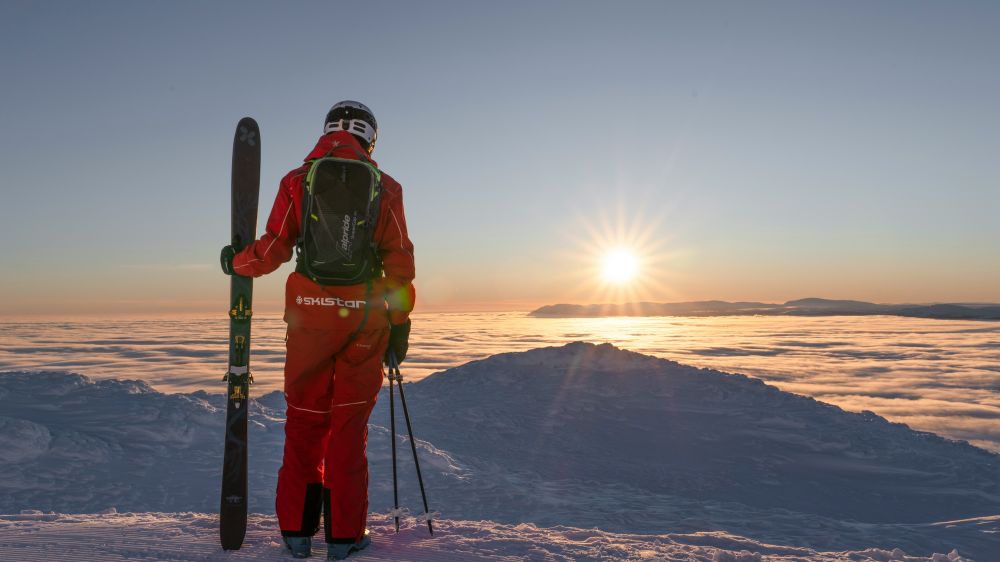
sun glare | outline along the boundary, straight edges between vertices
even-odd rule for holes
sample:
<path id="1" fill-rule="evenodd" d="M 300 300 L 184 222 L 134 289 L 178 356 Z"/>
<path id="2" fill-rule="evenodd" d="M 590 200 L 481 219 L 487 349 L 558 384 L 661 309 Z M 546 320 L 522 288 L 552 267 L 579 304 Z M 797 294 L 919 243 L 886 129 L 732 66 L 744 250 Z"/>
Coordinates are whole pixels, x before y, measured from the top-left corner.
<path id="1" fill-rule="evenodd" d="M 676 294 L 671 282 L 677 276 L 670 264 L 680 253 L 674 242 L 674 233 L 667 226 L 667 214 L 672 212 L 673 204 L 648 204 L 643 199 L 644 193 L 654 193 L 647 185 L 629 183 L 609 190 L 620 195 L 609 199 L 607 186 L 595 186 L 592 194 L 601 196 L 591 204 L 580 202 L 574 222 L 562 231 L 566 243 L 565 253 L 559 257 L 564 264 L 559 282 L 561 302 L 577 302 L 591 304 L 634 304 L 637 316 L 644 301 L 670 301 Z M 625 192 L 632 193 L 627 203 L 622 197 Z"/>
<path id="2" fill-rule="evenodd" d="M 605 281 L 617 284 L 624 284 L 634 279 L 638 271 L 638 261 L 634 253 L 626 249 L 619 248 L 611 251 L 604 256 L 602 266 L 602 275 Z"/>

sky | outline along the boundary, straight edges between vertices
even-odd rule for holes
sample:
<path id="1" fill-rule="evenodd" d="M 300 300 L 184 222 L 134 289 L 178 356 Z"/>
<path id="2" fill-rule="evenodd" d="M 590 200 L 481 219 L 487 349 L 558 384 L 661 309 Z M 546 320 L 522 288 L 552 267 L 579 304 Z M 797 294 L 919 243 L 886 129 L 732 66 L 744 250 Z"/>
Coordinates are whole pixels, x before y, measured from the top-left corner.
<path id="1" fill-rule="evenodd" d="M 218 268 L 218 251 L 228 240 L 232 129 L 247 114 L 262 126 L 261 229 L 282 176 L 301 162 L 321 133 L 325 112 L 340 99 L 358 99 L 373 108 L 381 129 L 374 157 L 404 187 L 407 221 L 416 247 L 418 310 L 523 309 L 556 302 L 671 301 L 706 299 L 781 301 L 811 296 L 893 302 L 1000 302 L 1000 76 L 995 67 L 1000 50 L 1000 5 L 989 2 L 319 2 L 3 2 L 0 6 L 0 315 L 210 312 L 227 306 L 228 282 Z M 610 288 L 595 271 L 604 253 L 615 247 L 629 248 L 640 261 L 637 280 Z M 256 284 L 256 310 L 279 312 L 288 265 Z"/>

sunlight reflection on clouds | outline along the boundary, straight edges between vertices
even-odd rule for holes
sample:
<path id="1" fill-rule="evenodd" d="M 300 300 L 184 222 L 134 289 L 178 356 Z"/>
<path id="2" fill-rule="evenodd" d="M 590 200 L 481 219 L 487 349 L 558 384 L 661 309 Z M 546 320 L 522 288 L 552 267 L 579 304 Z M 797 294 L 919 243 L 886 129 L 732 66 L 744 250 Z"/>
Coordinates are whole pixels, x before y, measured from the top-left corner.
<path id="1" fill-rule="evenodd" d="M 524 350 L 575 341 L 610 342 L 620 347 L 689 364 L 757 376 L 782 389 L 815 397 L 853 411 L 870 410 L 891 419 L 1000 452 L 1000 323 L 932 320 L 891 317 L 832 317 L 600 318 L 538 319 L 522 313 L 416 313 L 410 353 L 403 368 L 407 380 L 414 381 L 441 370 L 498 353 Z M 78 371 L 96 378 L 140 378 L 164 391 L 223 390 L 222 375 L 225 370 L 227 323 L 225 317 L 184 319 L 0 322 L 0 370 L 54 369 Z M 284 323 L 276 316 L 254 317 L 253 363 L 257 394 L 281 388 L 284 353 Z"/>

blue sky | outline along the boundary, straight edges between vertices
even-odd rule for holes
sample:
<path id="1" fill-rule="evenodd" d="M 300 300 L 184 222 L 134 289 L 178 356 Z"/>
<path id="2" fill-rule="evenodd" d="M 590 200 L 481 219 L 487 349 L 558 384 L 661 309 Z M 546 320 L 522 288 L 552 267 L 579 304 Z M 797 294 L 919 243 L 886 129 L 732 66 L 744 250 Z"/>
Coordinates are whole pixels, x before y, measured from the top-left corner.
<path id="1" fill-rule="evenodd" d="M 577 302 L 633 297 L 651 300 L 726 299 L 783 300 L 813 295 L 885 301 L 1000 301 L 1000 139 L 999 6 L 988 2 L 543 2 L 321 2 L 183 2 L 3 3 L 0 7 L 0 234 L 2 313 L 211 311 L 226 300 L 227 284 L 216 268 L 218 250 L 228 236 L 228 188 L 232 128 L 244 114 L 258 119 L 263 135 L 262 226 L 281 175 L 299 163 L 318 137 L 327 108 L 342 98 L 360 99 L 374 109 L 382 128 L 375 157 L 404 187 L 423 307 L 434 308 L 525 307 L 568 299 Z M 592 266 L 608 244 L 631 246 L 644 264 L 639 283 L 611 294 L 593 280 Z M 279 310 L 285 268 L 258 284 L 258 309 Z"/>

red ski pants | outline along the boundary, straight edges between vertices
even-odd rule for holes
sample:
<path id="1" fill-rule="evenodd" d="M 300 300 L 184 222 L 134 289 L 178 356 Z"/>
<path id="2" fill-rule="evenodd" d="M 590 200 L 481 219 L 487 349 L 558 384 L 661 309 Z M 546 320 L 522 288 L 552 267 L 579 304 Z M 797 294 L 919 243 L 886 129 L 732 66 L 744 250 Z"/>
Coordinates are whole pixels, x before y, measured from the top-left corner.
<path id="1" fill-rule="evenodd" d="M 280 528 L 284 536 L 313 536 L 318 530 L 322 509 L 326 542 L 354 542 L 362 537 L 366 526 L 368 506 L 367 423 L 382 384 L 383 375 L 382 358 L 388 345 L 388 329 L 381 327 L 360 332 L 306 328 L 290 328 L 286 345 L 285 390 L 287 409 L 283 463 L 278 475 L 276 509 Z"/>

